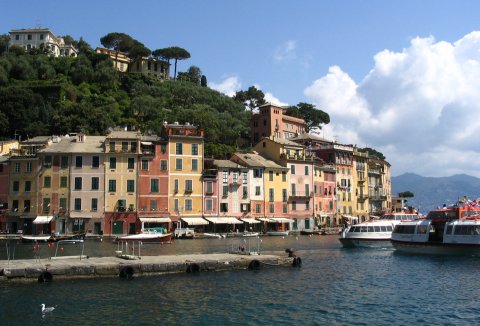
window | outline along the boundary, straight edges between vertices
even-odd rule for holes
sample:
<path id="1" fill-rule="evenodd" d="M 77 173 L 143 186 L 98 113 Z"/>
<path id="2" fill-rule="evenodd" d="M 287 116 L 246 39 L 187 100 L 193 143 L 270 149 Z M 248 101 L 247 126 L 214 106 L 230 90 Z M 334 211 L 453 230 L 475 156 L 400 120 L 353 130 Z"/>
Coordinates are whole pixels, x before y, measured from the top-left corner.
<path id="1" fill-rule="evenodd" d="M 31 181 L 25 181 L 25 192 L 30 192 L 31 190 Z"/>
<path id="2" fill-rule="evenodd" d="M 98 209 L 98 199 L 96 198 L 92 198 L 91 201 L 91 211 L 97 211 Z"/>
<path id="3" fill-rule="evenodd" d="M 135 141 L 133 142 L 131 142 L 130 145 L 131 147 L 130 152 L 135 153 L 137 152 L 137 142 Z"/>
<path id="4" fill-rule="evenodd" d="M 310 202 L 308 201 L 304 204 L 306 204 L 305 210 L 310 210 Z"/>
<path id="5" fill-rule="evenodd" d="M 243 198 L 247 198 L 248 196 L 248 187 L 249 186 L 245 185 L 243 187 Z"/>
<path id="6" fill-rule="evenodd" d="M 213 200 L 211 199 L 207 199 L 206 202 L 206 210 L 208 211 L 212 211 L 213 209 Z"/>
<path id="7" fill-rule="evenodd" d="M 206 185 L 206 193 L 209 194 L 213 194 L 213 182 L 207 182 Z"/>
<path id="8" fill-rule="evenodd" d="M 291 184 L 291 195 L 294 196 L 296 195 L 296 184 Z"/>
<path id="9" fill-rule="evenodd" d="M 282 202 L 287 202 L 287 189 L 282 189 Z"/>
<path id="10" fill-rule="evenodd" d="M 23 209 L 24 212 L 30 212 L 31 206 L 31 201 L 29 200 L 24 200 L 24 204 Z"/>
<path id="11" fill-rule="evenodd" d="M 166 171 L 168 166 L 167 161 L 168 160 L 161 160 L 161 169 L 162 171 Z"/>
<path id="12" fill-rule="evenodd" d="M 25 168 L 25 172 L 27 173 L 31 173 L 32 171 L 32 162 L 26 162 Z"/>
<path id="13" fill-rule="evenodd" d="M 149 161 L 147 160 L 142 160 L 141 162 L 141 166 L 142 170 L 149 170 Z"/>
<path id="14" fill-rule="evenodd" d="M 191 150 L 192 148 L 192 153 L 190 154 L 194 155 L 198 155 L 198 144 L 192 144 Z"/>
<path id="15" fill-rule="evenodd" d="M 60 159 L 60 167 L 63 169 L 68 168 L 68 156 L 61 156 Z"/>
<path id="16" fill-rule="evenodd" d="M 50 198 L 43 198 L 43 211 L 44 213 L 48 213 L 50 210 Z"/>
<path id="17" fill-rule="evenodd" d="M 296 201 L 292 201 L 292 211 L 295 211 L 296 209 Z"/>
<path id="18" fill-rule="evenodd" d="M 127 167 L 129 170 L 133 170 L 135 165 L 135 159 L 131 157 L 129 157 L 128 160 Z"/>
<path id="19" fill-rule="evenodd" d="M 18 200 L 12 200 L 12 210 L 13 212 L 17 212 L 18 210 Z"/>
<path id="20" fill-rule="evenodd" d="M 60 205 L 59 209 L 63 211 L 65 211 L 67 208 L 67 198 L 63 197 L 59 199 L 59 207 Z"/>
<path id="21" fill-rule="evenodd" d="M 248 176 L 247 172 L 242 172 L 242 181 L 243 185 L 247 185 L 247 180 Z"/>
<path id="22" fill-rule="evenodd" d="M 19 181 L 14 181 L 13 184 L 13 190 L 14 192 L 18 192 L 19 190 Z"/>
<path id="23" fill-rule="evenodd" d="M 181 143 L 176 143 L 176 154 L 178 155 L 182 155 L 183 153 L 183 144 Z"/>
<path id="24" fill-rule="evenodd" d="M 228 197 L 228 185 L 223 185 L 222 190 L 222 196 L 224 197 Z"/>
<path id="25" fill-rule="evenodd" d="M 40 40 L 43 40 L 44 38 L 44 34 L 40 34 Z"/>
<path id="26" fill-rule="evenodd" d="M 273 181 L 273 177 L 274 175 L 273 171 L 269 171 L 269 181 Z"/>
<path id="27" fill-rule="evenodd" d="M 74 201 L 74 210 L 77 211 L 81 211 L 82 209 L 82 207 L 81 198 L 75 198 Z"/>
<path id="28" fill-rule="evenodd" d="M 228 183 L 228 171 L 223 171 L 222 174 L 222 182 L 224 183 Z"/>
<path id="29" fill-rule="evenodd" d="M 20 163 L 15 163 L 14 170 L 15 173 L 20 173 Z"/>
<path id="30" fill-rule="evenodd" d="M 151 185 L 150 189 L 151 188 L 150 192 L 159 192 L 159 179 L 151 179 Z"/>
<path id="31" fill-rule="evenodd" d="M 305 166 L 305 175 L 309 175 L 309 167 L 307 166 Z"/>
<path id="32" fill-rule="evenodd" d="M 261 178 L 262 176 L 262 170 L 260 169 L 254 169 L 253 172 L 255 178 Z"/>
<path id="33" fill-rule="evenodd" d="M 44 179 L 44 188 L 50 188 L 51 186 L 51 177 L 49 176 L 45 176 Z"/>
<path id="34" fill-rule="evenodd" d="M 270 202 L 274 202 L 274 190 L 275 189 L 271 188 L 269 190 L 269 200 Z"/>
<path id="35" fill-rule="evenodd" d="M 220 212 L 228 212 L 228 203 L 221 203 L 220 206 Z"/>
<path id="36" fill-rule="evenodd" d="M 293 163 L 291 166 L 291 174 L 295 174 L 295 166 Z"/>
<path id="37" fill-rule="evenodd" d="M 310 193 L 309 184 L 305 184 L 305 196 L 309 196 Z"/>
<path id="38" fill-rule="evenodd" d="M 91 190 L 99 190 L 99 177 L 92 177 L 91 180 Z"/>
<path id="39" fill-rule="evenodd" d="M 198 169 L 198 159 L 192 159 L 192 171 L 197 171 Z"/>
<path id="40" fill-rule="evenodd" d="M 116 180 L 109 180 L 109 192 L 116 192 Z"/>
<path id="41" fill-rule="evenodd" d="M 150 200 L 150 210 L 152 211 L 156 211 L 157 209 L 157 200 Z"/>
<path id="42" fill-rule="evenodd" d="M 177 157 L 176 162 L 175 169 L 178 170 L 182 170 L 182 167 L 183 163 L 182 159 L 178 158 Z"/>
<path id="43" fill-rule="evenodd" d="M 74 190 L 81 190 L 82 188 L 82 177 L 75 177 L 74 182 Z"/>
<path id="44" fill-rule="evenodd" d="M 185 180 L 185 192 L 192 192 L 193 188 L 192 187 L 192 180 Z"/>
<path id="45" fill-rule="evenodd" d="M 286 182 L 286 175 L 287 175 L 286 171 L 282 171 L 282 182 Z"/>
<path id="46" fill-rule="evenodd" d="M 116 169 L 116 158 L 114 157 L 110 157 L 109 160 L 109 168 L 112 169 Z"/>
<path id="47" fill-rule="evenodd" d="M 111 141 L 109 144 L 109 148 L 110 152 L 115 152 L 115 142 Z"/>
<path id="48" fill-rule="evenodd" d="M 164 155 L 166 152 L 166 144 L 161 144 L 161 151 Z"/>
<path id="49" fill-rule="evenodd" d="M 270 213 L 274 213 L 274 204 L 273 203 L 269 205 L 269 209 Z"/>
<path id="50" fill-rule="evenodd" d="M 134 192 L 135 190 L 135 181 L 133 180 L 127 180 L 127 192 Z"/>
<path id="51" fill-rule="evenodd" d="M 60 179 L 60 188 L 67 188 L 68 186 L 68 177 L 66 176 L 61 176 Z"/>
<path id="52" fill-rule="evenodd" d="M 261 213 L 261 204 L 256 204 L 255 212 L 257 213 Z"/>
<path id="53" fill-rule="evenodd" d="M 122 151 L 123 152 L 127 152 L 128 150 L 128 142 L 124 142 L 126 141 L 122 142 L 122 146 L 121 144 L 122 148 L 121 147 Z"/>
<path id="54" fill-rule="evenodd" d="M 192 199 L 186 199 L 185 202 L 185 211 L 192 211 L 193 209 L 192 203 Z"/>
<path id="55" fill-rule="evenodd" d="M 98 168 L 99 166 L 99 156 L 93 156 L 92 159 L 92 168 Z"/>
<path id="56" fill-rule="evenodd" d="M 179 208 L 179 201 L 178 199 L 174 199 L 174 210 L 175 212 L 179 212 L 180 211 Z"/>
<path id="57" fill-rule="evenodd" d="M 176 194 L 179 190 L 179 181 L 180 180 L 176 179 L 174 181 L 174 191 Z"/>
<path id="58" fill-rule="evenodd" d="M 260 196 L 261 194 L 261 188 L 260 186 L 256 186 L 255 190 L 255 194 L 256 196 Z"/>
<path id="59" fill-rule="evenodd" d="M 283 204 L 283 213 L 288 213 L 288 208 L 287 204 Z"/>
<path id="60" fill-rule="evenodd" d="M 75 167 L 78 168 L 82 168 L 83 164 L 83 160 L 82 156 L 76 156 L 75 159 Z"/>

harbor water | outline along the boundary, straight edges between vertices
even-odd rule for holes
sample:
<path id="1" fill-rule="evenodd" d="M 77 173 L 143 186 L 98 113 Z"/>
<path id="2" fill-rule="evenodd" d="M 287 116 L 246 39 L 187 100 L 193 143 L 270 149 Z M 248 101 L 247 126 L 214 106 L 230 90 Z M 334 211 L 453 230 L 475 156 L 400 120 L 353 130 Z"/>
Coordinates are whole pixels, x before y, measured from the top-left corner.
<path id="1" fill-rule="evenodd" d="M 285 255 L 285 248 L 293 248 L 302 261 L 302 268 L 264 268 L 252 271 L 204 272 L 196 274 L 175 274 L 134 278 L 128 281 L 116 278 L 55 280 L 51 283 L 0 282 L 0 325 L 389 325 L 480 325 L 480 306 L 476 300 L 480 294 L 476 272 L 480 269 L 479 257 L 452 257 L 397 254 L 392 248 L 372 249 L 342 248 L 337 236 L 289 236 L 287 237 L 263 237 L 259 239 L 207 239 L 181 240 L 165 245 L 145 245 L 141 247 L 141 255 L 226 252 L 241 245 L 253 251 Z M 110 241 L 86 240 L 84 253 L 91 256 L 111 256 L 117 247 Z M 33 257 L 32 245 L 7 243 L 3 241 L 0 248 L 0 259 L 6 259 L 6 252 L 16 255 L 16 259 Z M 52 255 L 56 248 L 44 245 L 38 253 L 44 258 Z M 53 312 L 42 315 L 39 306 L 43 304 L 56 307 Z M 79 248 L 64 248 L 64 252 L 71 254 Z"/>

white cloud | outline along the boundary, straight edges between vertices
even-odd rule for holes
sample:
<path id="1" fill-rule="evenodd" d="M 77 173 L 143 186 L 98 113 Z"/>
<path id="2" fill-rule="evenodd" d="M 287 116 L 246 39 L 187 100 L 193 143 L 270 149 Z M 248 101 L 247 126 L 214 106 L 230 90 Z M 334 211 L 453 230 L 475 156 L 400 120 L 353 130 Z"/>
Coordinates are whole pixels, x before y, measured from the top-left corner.
<path id="1" fill-rule="evenodd" d="M 264 97 L 266 102 L 279 106 L 288 106 L 288 103 L 283 102 L 274 96 L 272 93 L 266 92 Z"/>
<path id="2" fill-rule="evenodd" d="M 275 49 L 273 56 L 274 60 L 278 63 L 283 61 L 295 59 L 296 55 L 295 51 L 297 47 L 297 44 L 295 40 L 289 40 L 283 44 Z"/>
<path id="3" fill-rule="evenodd" d="M 360 147 L 369 146 L 383 152 L 392 166 L 393 174 L 397 175 L 406 172 L 413 172 L 428 176 L 443 176 L 458 173 L 466 173 L 480 177 L 480 144 L 477 140 L 480 129 L 480 93 L 478 89 L 480 82 L 480 32 L 472 32 L 456 42 L 452 43 L 442 41 L 436 42 L 433 37 L 413 39 L 409 47 L 400 52 L 384 50 L 374 56 L 375 64 L 366 77 L 358 84 L 338 66 L 330 67 L 328 74 L 315 81 L 305 89 L 305 94 L 309 100 L 330 115 L 331 123 L 324 128 L 325 136 L 338 137 L 339 142 L 356 144 Z"/>
<path id="4" fill-rule="evenodd" d="M 209 87 L 222 93 L 223 93 L 228 96 L 234 96 L 236 92 L 237 91 L 241 89 L 241 83 L 238 77 L 236 76 L 230 76 L 232 77 L 228 77 L 218 84 L 213 82 L 209 83 Z"/>

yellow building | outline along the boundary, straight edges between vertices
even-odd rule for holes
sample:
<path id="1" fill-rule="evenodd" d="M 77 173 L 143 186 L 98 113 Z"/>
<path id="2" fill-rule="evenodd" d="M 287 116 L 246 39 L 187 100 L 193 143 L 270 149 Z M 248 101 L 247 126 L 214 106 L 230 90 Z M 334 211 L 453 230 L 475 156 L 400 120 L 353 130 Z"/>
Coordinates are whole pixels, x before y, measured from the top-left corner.
<path id="1" fill-rule="evenodd" d="M 353 156 L 353 174 L 352 176 L 354 192 L 353 193 L 353 216 L 356 217 L 358 222 L 362 222 L 369 219 L 369 211 L 368 188 L 368 169 L 367 171 L 368 163 L 368 154 L 366 153 L 360 152 L 354 147 Z"/>
<path id="2" fill-rule="evenodd" d="M 113 131 L 105 138 L 105 233 L 118 235 L 127 233 L 132 234 L 136 233 L 137 213 L 137 169 L 141 169 L 145 170 L 149 168 L 148 164 L 149 160 L 142 160 L 138 163 L 138 156 L 140 148 L 141 133 L 132 131 Z"/>
<path id="3" fill-rule="evenodd" d="M 0 141 L 0 155 L 8 155 L 13 150 L 15 150 L 19 148 L 19 144 L 18 140 L 9 140 L 7 141 Z"/>
<path id="4" fill-rule="evenodd" d="M 203 213 L 203 206 L 202 202 L 203 194 L 203 185 L 202 178 L 204 151 L 204 131 L 187 123 L 184 125 L 176 124 L 164 124 L 164 136 L 168 139 L 169 161 L 169 202 L 170 214 L 172 222 L 178 222 L 181 217 L 201 217 Z"/>

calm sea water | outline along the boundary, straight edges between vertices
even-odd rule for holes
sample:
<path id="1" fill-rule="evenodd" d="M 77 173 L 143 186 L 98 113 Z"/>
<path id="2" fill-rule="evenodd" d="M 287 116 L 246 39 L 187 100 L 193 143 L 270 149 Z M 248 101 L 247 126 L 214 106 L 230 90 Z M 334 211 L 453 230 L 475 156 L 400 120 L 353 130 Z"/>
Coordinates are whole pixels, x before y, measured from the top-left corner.
<path id="1" fill-rule="evenodd" d="M 61 281 L 55 280 L 49 284 L 28 283 L 24 284 L 0 282 L 0 325 L 390 325 L 480 325 L 480 313 L 478 275 L 480 261 L 479 257 L 448 257 L 407 255 L 395 253 L 392 249 L 342 249 L 336 236 L 290 237 L 284 239 L 277 237 L 264 237 L 259 245 L 264 252 L 282 254 L 286 248 L 294 248 L 303 261 L 302 268 L 281 268 L 241 271 L 138 277 L 130 281 L 123 281 L 117 278 Z M 158 254 L 224 252 L 232 247 L 232 239 L 206 239 L 177 241 L 170 245 L 144 245 L 141 254 Z M 88 241 L 84 249 L 88 255 L 111 255 L 116 246 L 109 242 Z M 30 245 L 19 245 L 15 250 L 17 257 L 32 255 Z M 41 317 L 40 303 L 56 307 L 54 312 Z M 3 242 L 0 251 L 4 260 L 6 248 Z M 43 248 L 43 254 L 48 255 L 53 248 Z M 250 247 L 258 246 L 256 240 L 250 240 Z"/>

